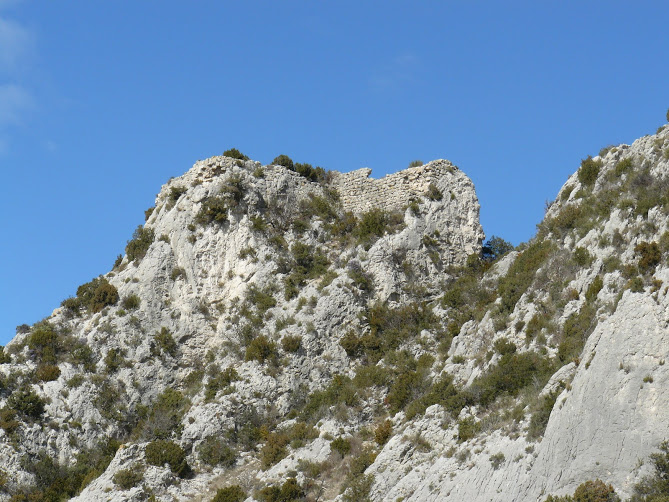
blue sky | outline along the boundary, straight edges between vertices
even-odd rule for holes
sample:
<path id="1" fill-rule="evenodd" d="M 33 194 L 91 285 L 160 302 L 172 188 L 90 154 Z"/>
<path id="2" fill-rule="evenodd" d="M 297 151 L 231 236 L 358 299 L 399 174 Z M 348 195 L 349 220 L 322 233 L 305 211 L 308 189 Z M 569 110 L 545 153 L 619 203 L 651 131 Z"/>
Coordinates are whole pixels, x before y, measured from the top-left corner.
<path id="1" fill-rule="evenodd" d="M 269 2 L 83 1 L 0 0 L 0 144 L 2 235 L 0 250 L 0 345 L 12 338 L 16 325 L 36 322 L 76 291 L 76 286 L 108 271 L 167 178 L 182 174 L 196 161 L 235 147 L 265 164 L 282 152 L 299 161 L 342 171 L 371 166 L 374 178 L 405 168 L 411 160 L 450 159 L 473 179 L 482 206 L 481 219 L 487 236 L 498 235 L 517 244 L 531 237 L 546 205 L 583 158 L 608 144 L 629 143 L 664 123 L 669 100 L 669 3 L 665 1 L 624 2 L 610 1 Z"/>

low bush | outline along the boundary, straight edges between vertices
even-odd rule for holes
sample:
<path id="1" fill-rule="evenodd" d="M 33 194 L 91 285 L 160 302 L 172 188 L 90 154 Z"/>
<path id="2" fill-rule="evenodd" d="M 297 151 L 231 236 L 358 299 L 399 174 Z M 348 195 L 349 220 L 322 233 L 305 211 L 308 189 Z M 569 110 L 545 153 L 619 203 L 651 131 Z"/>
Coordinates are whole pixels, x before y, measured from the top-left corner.
<path id="1" fill-rule="evenodd" d="M 200 209 L 195 217 L 195 221 L 199 224 L 204 225 L 215 223 L 221 225 L 227 223 L 228 219 L 228 204 L 224 196 L 211 196 L 202 201 Z"/>
<path id="2" fill-rule="evenodd" d="M 329 385 L 324 390 L 316 391 L 310 394 L 302 410 L 301 416 L 305 420 L 316 420 L 322 417 L 329 407 L 339 404 L 343 404 L 350 408 L 358 404 L 358 399 L 355 387 L 352 380 L 345 376 L 337 374 L 332 379 Z"/>
<path id="3" fill-rule="evenodd" d="M 40 362 L 46 364 L 53 364 L 57 362 L 57 357 L 62 351 L 62 338 L 54 325 L 46 321 L 42 321 L 34 326 L 32 331 L 27 338 L 27 343 L 29 348 L 34 354 L 36 359 Z"/>
<path id="4" fill-rule="evenodd" d="M 260 335 L 252 340 L 246 348 L 245 359 L 247 361 L 256 360 L 263 364 L 269 360 L 274 360 L 277 356 L 276 344 L 264 335 Z"/>
<path id="5" fill-rule="evenodd" d="M 17 415 L 16 410 L 6 407 L 0 408 L 0 426 L 8 435 L 11 434 L 19 428 L 20 422 L 16 419 Z"/>
<path id="6" fill-rule="evenodd" d="M 571 314 L 564 323 L 562 333 L 562 339 L 558 347 L 558 356 L 559 360 L 565 363 L 578 357 L 580 354 L 587 338 L 595 326 L 595 319 L 596 309 L 591 303 L 587 302 L 578 313 Z"/>
<path id="7" fill-rule="evenodd" d="M 211 502 L 242 502 L 247 499 L 247 495 L 245 491 L 238 485 L 232 485 L 224 488 L 219 489 L 214 497 Z"/>
<path id="8" fill-rule="evenodd" d="M 434 183 L 430 183 L 428 187 L 427 195 L 428 199 L 432 200 L 433 201 L 441 201 L 443 198 L 443 194 Z"/>
<path id="9" fill-rule="evenodd" d="M 294 170 L 294 164 L 292 159 L 286 155 L 282 154 L 273 159 L 272 164 L 273 165 L 277 165 L 282 166 L 291 170 Z"/>
<path id="10" fill-rule="evenodd" d="M 533 282 L 536 272 L 547 259 L 552 251 L 552 244 L 548 241 L 538 241 L 533 243 L 528 247 L 518 256 L 510 267 L 506 275 L 499 280 L 498 290 L 501 297 L 501 306 L 504 312 L 511 312 L 520 298 Z"/>
<path id="11" fill-rule="evenodd" d="M 638 263 L 639 271 L 643 274 L 652 274 L 661 260 L 661 252 L 658 243 L 653 241 L 654 242 L 640 242 L 634 249 L 635 253 L 639 256 Z"/>
<path id="12" fill-rule="evenodd" d="M 351 449 L 351 444 L 349 440 L 340 437 L 331 441 L 330 446 L 331 450 L 336 452 L 343 457 L 350 453 Z"/>
<path id="13" fill-rule="evenodd" d="M 375 442 L 379 445 L 382 446 L 387 443 L 392 435 L 393 428 L 391 420 L 386 420 L 381 423 L 375 428 L 374 433 Z"/>
<path id="14" fill-rule="evenodd" d="M 290 439 L 286 433 L 280 432 L 278 433 L 270 433 L 265 443 L 261 449 L 259 457 L 260 458 L 263 469 L 267 469 L 285 457 L 288 453 L 287 449 Z"/>
<path id="15" fill-rule="evenodd" d="M 208 401 L 214 399 L 219 391 L 225 389 L 229 389 L 232 383 L 240 378 L 235 368 L 229 367 L 222 371 L 218 371 L 218 367 L 217 370 L 211 374 L 210 372 L 210 377 L 206 385 L 205 394 L 205 399 Z"/>
<path id="16" fill-rule="evenodd" d="M 255 497 L 262 502 L 300 502 L 305 500 L 306 494 L 305 490 L 298 484 L 296 478 L 289 478 L 280 486 L 273 486 L 265 487 L 255 494 Z"/>
<path id="17" fill-rule="evenodd" d="M 57 380 L 61 373 L 59 367 L 55 365 L 39 365 L 35 373 L 35 380 L 45 382 Z"/>
<path id="18" fill-rule="evenodd" d="M 9 397 L 6 404 L 7 408 L 13 410 L 24 417 L 37 420 L 41 418 L 44 412 L 45 405 L 45 401 L 30 389 L 24 389 L 15 390 Z"/>
<path id="19" fill-rule="evenodd" d="M 139 297 L 137 295 L 133 294 L 133 295 L 128 296 L 123 299 L 121 304 L 124 309 L 129 310 L 134 310 L 138 308 L 139 308 L 141 301 Z"/>
<path id="20" fill-rule="evenodd" d="M 501 356 L 497 365 L 492 367 L 482 375 L 476 378 L 468 390 L 472 400 L 484 406 L 491 404 L 501 395 L 507 395 L 516 396 L 521 389 L 536 382 L 539 384 L 548 380 L 554 369 L 548 359 L 533 352 L 525 352 L 520 354 L 516 353 L 508 353 Z"/>
<path id="21" fill-rule="evenodd" d="M 172 441 L 164 440 L 156 440 L 147 445 L 145 451 L 146 460 L 150 465 L 161 466 L 167 464 L 172 472 L 183 478 L 189 476 L 192 471 L 186 460 L 186 453 L 181 447 Z"/>
<path id="22" fill-rule="evenodd" d="M 408 168 L 418 167 L 423 165 L 423 161 L 419 160 L 413 160 L 415 161 L 411 161 L 408 165 Z"/>
<path id="23" fill-rule="evenodd" d="M 532 415 L 527 435 L 528 440 L 536 440 L 544 434 L 546 428 L 552 411 L 558 396 L 564 387 L 560 387 L 544 396 L 540 401 L 537 410 Z"/>
<path id="24" fill-rule="evenodd" d="M 167 328 L 163 326 L 160 331 L 155 334 L 154 339 L 156 346 L 160 351 L 169 355 L 172 357 L 176 356 L 178 351 L 178 347 L 171 333 Z"/>
<path id="25" fill-rule="evenodd" d="M 223 156 L 228 157 L 239 160 L 243 160 L 244 161 L 249 160 L 249 157 L 240 152 L 239 150 L 235 148 L 231 148 L 223 152 Z"/>
<path id="26" fill-rule="evenodd" d="M 120 489 L 124 490 L 128 490 L 138 485 L 143 479 L 143 474 L 140 469 L 138 465 L 134 465 L 132 468 L 126 469 L 122 469 L 116 472 L 113 477 L 113 481 Z"/>
<path id="27" fill-rule="evenodd" d="M 63 301 L 61 305 L 73 314 L 78 315 L 81 308 L 85 308 L 90 312 L 95 313 L 99 312 L 107 306 L 113 305 L 117 303 L 119 299 L 118 290 L 108 282 L 106 278 L 100 276 L 87 283 L 80 285 L 77 290 L 77 294 L 76 298 L 69 298 Z"/>
<path id="28" fill-rule="evenodd" d="M 168 387 L 159 395 L 149 408 L 144 411 L 142 419 L 137 427 L 143 438 L 154 439 L 164 440 L 170 438 L 172 434 L 180 429 L 182 420 L 190 405 L 190 401 L 179 391 Z"/>
<path id="29" fill-rule="evenodd" d="M 140 225 L 135 230 L 131 239 L 127 244 L 125 250 L 129 261 L 135 261 L 139 262 L 146 254 L 155 237 L 154 230 Z"/>
<path id="30" fill-rule="evenodd" d="M 611 485 L 607 485 L 602 481 L 598 479 L 594 481 L 587 481 L 578 486 L 575 491 L 573 496 L 568 495 L 562 496 L 555 496 L 549 495 L 544 502 L 620 502 L 620 498 Z M 644 502 L 653 502 L 655 499 L 643 499 Z M 661 502 L 667 499 L 658 499 L 657 502 Z"/>
<path id="31" fill-rule="evenodd" d="M 665 440 L 658 447 L 660 451 L 650 455 L 651 462 L 653 471 L 651 475 L 645 477 L 638 483 L 634 487 L 634 494 L 629 502 L 666 502 L 669 498 L 669 442 Z"/>
<path id="32" fill-rule="evenodd" d="M 171 204 L 173 204 L 177 202 L 181 196 L 187 192 L 187 188 L 183 186 L 172 186 L 169 193 L 168 197 Z"/>
<path id="33" fill-rule="evenodd" d="M 124 356 L 124 351 L 121 349 L 112 348 L 108 350 L 108 351 L 104 359 L 104 361 L 107 373 L 114 373 L 122 367 L 127 365 L 127 361 Z"/>
<path id="34" fill-rule="evenodd" d="M 463 442 L 473 438 L 480 432 L 481 428 L 480 422 L 477 422 L 474 417 L 469 416 L 459 420 L 458 423 L 458 431 L 457 438 L 459 442 Z"/>
<path id="35" fill-rule="evenodd" d="M 588 158 L 582 160 L 581 165 L 578 171 L 578 178 L 581 183 L 586 186 L 590 186 L 594 184 L 597 179 L 602 164 L 602 160 L 594 161 L 591 156 L 586 157 Z"/>
<path id="36" fill-rule="evenodd" d="M 284 351 L 290 353 L 294 353 L 298 352 L 301 346 L 302 338 L 303 337 L 297 336 L 285 335 L 281 340 L 281 344 Z"/>
<path id="37" fill-rule="evenodd" d="M 358 223 L 353 232 L 354 236 L 357 238 L 358 244 L 363 244 L 367 249 L 379 238 L 383 236 L 386 232 L 391 233 L 397 231 L 404 222 L 403 215 L 396 213 L 390 213 L 378 208 L 374 208 L 362 214 Z"/>
<path id="38" fill-rule="evenodd" d="M 235 465 L 237 459 L 237 455 L 235 451 L 227 445 L 225 441 L 215 436 L 208 436 L 197 448 L 200 460 L 213 467 L 218 465 L 229 468 Z"/>

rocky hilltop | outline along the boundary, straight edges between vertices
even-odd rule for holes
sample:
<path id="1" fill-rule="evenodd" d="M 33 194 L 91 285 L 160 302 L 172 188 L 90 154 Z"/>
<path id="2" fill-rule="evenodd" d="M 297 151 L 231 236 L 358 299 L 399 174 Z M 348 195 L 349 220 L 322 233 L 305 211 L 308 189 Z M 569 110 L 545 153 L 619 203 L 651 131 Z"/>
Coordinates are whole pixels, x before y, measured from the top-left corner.
<path id="1" fill-rule="evenodd" d="M 558 501 L 578 488 L 638 497 L 638 482 L 653 473 L 653 456 L 668 435 L 669 385 L 665 356 L 669 333 L 669 225 L 669 129 L 585 159 L 548 209 L 535 238 L 515 249 L 498 237 L 483 244 L 478 201 L 471 180 L 450 162 L 441 159 L 374 180 L 367 168 L 349 173 L 328 172 L 281 156 L 270 166 L 251 161 L 236 150 L 197 163 L 184 175 L 165 184 L 111 272 L 84 284 L 43 322 L 17 327 L 17 335 L 0 354 L 0 500 L 195 500 L 200 501 L 387 500 Z"/>

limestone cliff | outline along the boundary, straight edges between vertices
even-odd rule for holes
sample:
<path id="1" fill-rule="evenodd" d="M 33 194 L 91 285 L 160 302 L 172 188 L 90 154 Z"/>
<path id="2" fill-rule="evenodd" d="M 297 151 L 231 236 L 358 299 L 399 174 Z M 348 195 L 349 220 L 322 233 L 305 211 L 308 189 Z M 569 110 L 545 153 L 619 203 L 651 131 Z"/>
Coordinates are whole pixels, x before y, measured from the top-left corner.
<path id="1" fill-rule="evenodd" d="M 649 469 L 648 457 L 669 434 L 667 365 L 669 257 L 669 130 L 588 157 L 560 191 L 533 239 L 515 250 L 495 239 L 483 248 L 478 203 L 472 182 L 448 161 L 440 160 L 374 180 L 367 169 L 344 173 L 318 171 L 307 165 L 264 165 L 244 158 L 216 157 L 197 162 L 187 173 L 166 183 L 112 271 L 84 285 L 41 323 L 21 327 L 0 357 L 0 500 L 50 500 L 58 496 L 80 500 L 212 500 L 220 489 L 218 500 L 535 501 L 571 492 L 586 480 L 601 479 L 626 498 Z"/>

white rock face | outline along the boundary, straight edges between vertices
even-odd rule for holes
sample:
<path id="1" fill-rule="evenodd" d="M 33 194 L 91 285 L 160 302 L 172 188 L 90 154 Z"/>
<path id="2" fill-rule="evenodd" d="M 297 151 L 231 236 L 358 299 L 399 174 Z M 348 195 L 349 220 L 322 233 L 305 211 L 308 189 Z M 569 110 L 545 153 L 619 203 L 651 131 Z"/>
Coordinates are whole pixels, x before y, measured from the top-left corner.
<path id="1" fill-rule="evenodd" d="M 21 419 L 17 428 L 4 421 L 0 430 L 0 475 L 10 473 L 1 501 L 36 481 L 29 461 L 45 455 L 66 466 L 107 437 L 124 441 L 103 473 L 80 491 L 75 500 L 211 500 L 217 489 L 238 483 L 252 499 L 259 489 L 294 477 L 303 486 L 310 486 L 309 470 L 326 473 L 310 489 L 322 500 L 345 500 L 341 492 L 355 456 L 372 450 L 376 455 L 363 473 L 369 476 L 371 501 L 542 501 L 550 494 L 570 494 L 584 481 L 600 478 L 626 497 L 641 477 L 651 472 L 646 459 L 669 434 L 669 377 L 665 363 L 669 334 L 668 216 L 657 199 L 644 212 L 637 187 L 669 181 L 668 130 L 606 152 L 594 183 L 585 187 L 574 173 L 553 203 L 532 246 L 544 242 L 548 250 L 525 285 L 519 286 L 524 249 L 512 251 L 484 272 L 486 265 L 466 258 L 479 253 L 484 236 L 479 221 L 479 204 L 471 181 L 449 161 L 439 160 L 375 180 L 368 169 L 330 175 L 318 184 L 286 168 L 220 157 L 197 162 L 189 172 L 164 184 L 145 225 L 155 236 L 142 259 L 125 259 L 104 277 L 117 289 L 121 301 L 96 313 L 81 312 L 80 318 L 61 306 L 47 320 L 61 331 L 57 350 L 59 375 L 51 382 L 33 376 L 43 363 L 29 331 L 18 334 L 6 349 L 12 361 L 0 365 L 0 373 L 9 390 L 0 393 L 0 410 L 9 406 L 13 392 L 29 388 L 47 402 L 42 420 Z M 550 373 L 486 405 L 471 399 L 452 415 L 439 403 L 411 415 L 407 406 L 392 416 L 391 389 L 401 377 L 391 371 L 388 383 L 358 384 L 354 377 L 410 364 L 431 384 L 450 377 L 465 396 L 498 366 L 510 341 L 519 355 L 536 354 L 552 365 Z M 270 467 L 262 468 L 266 446 L 304 419 L 304 404 L 326 388 L 340 396 L 351 390 L 347 385 L 357 388 L 353 405 L 322 403 L 309 438 L 285 439 Z M 378 364 L 340 342 L 348 336 L 373 349 L 380 319 L 370 319 L 379 305 L 407 310 L 392 328 L 401 334 L 406 322 L 414 331 L 399 338 Z M 194 475 L 181 479 L 166 465 L 149 465 L 145 451 L 150 441 L 160 436 L 182 447 Z M 232 441 L 238 455 L 232 466 L 207 465 L 203 448 L 213 439 Z M 579 355 L 566 354 L 562 344 L 568 326 L 583 313 L 592 312 Z M 656 242 L 663 253 L 656 268 L 639 276 L 639 244 Z M 542 403 L 558 394 L 543 434 L 527 439 Z M 206 223 L 199 217 L 217 196 L 226 200 L 225 221 Z M 456 287 L 464 288 L 463 318 L 442 297 Z M 142 473 L 136 486 L 121 490 L 115 476 L 126 469 Z M 158 415 L 156 401 L 183 398 L 174 417 Z M 384 446 L 375 443 L 375 430 L 387 417 L 393 429 Z M 504 304 L 505 279 L 519 279 L 513 305 Z M 433 316 L 430 326 L 411 323 L 419 307 L 429 307 Z M 336 438 L 351 442 L 352 456 L 342 458 L 331 442 Z M 354 218 L 368 221 L 372 236 L 345 227 Z M 268 353 L 261 357 L 246 348 L 265 337 Z M 240 439 L 247 426 L 263 436 L 247 443 Z M 475 433 L 459 440 L 461 424 L 474 424 Z M 134 294 L 141 300 L 138 308 L 123 305 Z M 82 363 L 81 347 L 90 349 L 88 367 Z M 617 166 L 627 158 L 634 160 L 627 171 Z M 412 391 L 417 400 L 426 389 Z"/>

